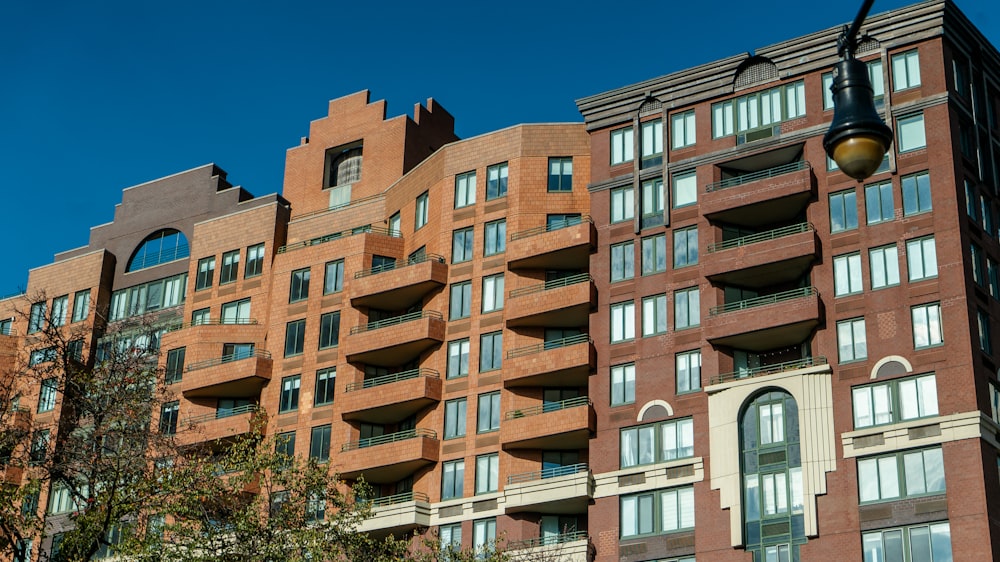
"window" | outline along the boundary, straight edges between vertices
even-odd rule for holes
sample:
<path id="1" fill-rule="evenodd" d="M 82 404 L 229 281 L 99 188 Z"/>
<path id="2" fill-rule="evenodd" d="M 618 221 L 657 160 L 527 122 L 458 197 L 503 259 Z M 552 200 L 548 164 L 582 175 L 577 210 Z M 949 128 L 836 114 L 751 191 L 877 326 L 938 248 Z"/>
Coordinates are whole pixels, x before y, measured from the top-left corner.
<path id="1" fill-rule="evenodd" d="M 667 330 L 667 299 L 665 294 L 663 295 L 656 295 L 643 298 L 642 318 L 643 324 L 643 336 L 650 336 L 665 333 Z"/>
<path id="2" fill-rule="evenodd" d="M 68 305 L 68 295 L 64 295 L 59 297 L 53 298 L 52 302 L 51 325 L 54 327 L 59 327 L 65 325 L 66 321 Z"/>
<path id="3" fill-rule="evenodd" d="M 921 82 L 918 52 L 915 48 L 914 50 L 891 56 L 891 62 L 894 91 L 898 91 L 919 86 Z"/>
<path id="4" fill-rule="evenodd" d="M 506 196 L 508 189 L 508 163 L 505 162 L 487 167 L 487 174 L 486 201 Z"/>
<path id="5" fill-rule="evenodd" d="M 700 325 L 700 295 L 697 287 L 687 289 L 674 292 L 674 299 L 675 331 Z"/>
<path id="6" fill-rule="evenodd" d="M 835 296 L 842 296 L 860 293 L 863 289 L 862 284 L 861 258 L 859 253 L 854 253 L 835 257 L 834 264 Z"/>
<path id="7" fill-rule="evenodd" d="M 222 257 L 222 266 L 220 272 L 220 285 L 235 282 L 237 278 L 240 256 L 240 250 L 232 250 L 234 251 L 225 252 Z"/>
<path id="8" fill-rule="evenodd" d="M 163 404 L 161 408 L 159 427 L 160 433 L 164 435 L 173 435 L 177 432 L 178 421 L 179 401 L 174 401 Z"/>
<path id="9" fill-rule="evenodd" d="M 868 225 L 892 220 L 894 216 L 892 185 L 891 181 L 887 181 L 876 184 L 865 186 L 865 197 L 867 220 Z"/>
<path id="10" fill-rule="evenodd" d="M 496 518 L 484 519 L 473 521 L 473 547 L 476 557 L 485 558 L 494 550 L 496 541 Z"/>
<path id="11" fill-rule="evenodd" d="M 949 562 L 953 560 L 950 537 L 950 527 L 948 521 L 936 523 L 867 532 L 862 534 L 863 562 L 905 561 Z"/>
<path id="12" fill-rule="evenodd" d="M 857 318 L 854 319 L 837 322 L 837 332 L 839 356 L 840 363 L 861 360 L 867 358 L 867 350 L 865 326 L 865 322 L 864 318 Z"/>
<path id="13" fill-rule="evenodd" d="M 288 357 L 302 354 L 304 349 L 305 319 L 301 319 L 286 323 L 286 331 L 284 357 Z"/>
<path id="14" fill-rule="evenodd" d="M 479 372 L 485 372 L 500 369 L 502 361 L 502 331 L 495 332 L 481 335 L 480 350 L 480 363 Z"/>
<path id="15" fill-rule="evenodd" d="M 164 229 L 147 236 L 146 238 L 130 259 L 126 268 L 126 272 L 131 272 L 153 267 L 162 264 L 189 257 L 189 248 L 185 236 L 179 231 L 172 229 Z"/>
<path id="16" fill-rule="evenodd" d="M 263 269 L 264 259 L 264 244 L 260 243 L 247 248 L 247 259 L 245 267 L 244 276 L 245 279 L 261 275 Z"/>
<path id="17" fill-rule="evenodd" d="M 990 318 L 988 313 L 980 307 L 977 311 L 977 321 L 980 349 L 987 354 L 991 354 L 992 350 L 991 345 L 991 341 Z"/>
<path id="18" fill-rule="evenodd" d="M 831 231 L 833 233 L 854 229 L 858 226 L 856 198 L 855 190 L 848 190 L 829 195 L 830 209 Z"/>
<path id="19" fill-rule="evenodd" d="M 907 176 L 901 179 L 903 199 L 904 216 L 908 216 L 929 211 L 932 209 L 929 174 L 928 172 L 923 172 Z"/>
<path id="20" fill-rule="evenodd" d="M 693 422 L 691 418 L 684 418 L 622 429 L 620 433 L 621 468 L 655 463 L 693 456 Z"/>
<path id="21" fill-rule="evenodd" d="M 462 437 L 466 435 L 467 400 L 464 398 L 446 401 L 445 405 L 444 428 L 444 439 L 452 439 L 458 437 Z"/>
<path id="22" fill-rule="evenodd" d="M 58 380 L 55 378 L 49 378 L 42 381 L 40 391 L 37 412 L 40 413 L 51 411 L 55 408 L 58 386 Z"/>
<path id="23" fill-rule="evenodd" d="M 343 285 L 344 263 L 342 259 L 325 263 L 324 284 L 323 295 L 339 292 L 343 290 Z"/>
<path id="24" fill-rule="evenodd" d="M 799 117 L 805 115 L 805 92 L 803 80 L 753 93 L 730 100 L 712 104 L 713 139 L 773 126 L 785 120 Z"/>
<path id="25" fill-rule="evenodd" d="M 478 395 L 477 424 L 477 433 L 484 433 L 499 430 L 500 422 L 500 392 L 493 392 L 485 394 Z"/>
<path id="26" fill-rule="evenodd" d="M 856 429 L 893 423 L 938 415 L 935 374 L 917 376 L 892 380 L 870 385 L 855 387 L 852 390 L 854 413 L 854 425 Z"/>
<path id="27" fill-rule="evenodd" d="M 674 150 L 695 144 L 696 140 L 695 113 L 693 109 L 682 113 L 675 114 L 671 116 L 672 143 L 671 145 Z"/>
<path id="28" fill-rule="evenodd" d="M 47 307 L 45 301 L 41 302 L 33 303 L 30 308 L 28 328 L 27 332 L 30 334 L 38 332 L 44 328 L 46 324 L 46 319 Z"/>
<path id="29" fill-rule="evenodd" d="M 499 254 L 505 252 L 506 234 L 506 219 L 496 220 L 485 224 L 485 232 L 484 255 L 488 256 Z"/>
<path id="30" fill-rule="evenodd" d="M 857 463 L 859 492 L 860 503 L 883 501 L 924 495 L 939 494 L 945 492 L 945 482 L 942 449 L 938 447 L 929 449 L 895 453 L 888 455 L 858 459 Z"/>
<path id="31" fill-rule="evenodd" d="M 449 342 L 449 351 L 446 378 L 450 379 L 467 376 L 469 373 L 469 351 L 470 347 L 469 338 Z"/>
<path id="32" fill-rule="evenodd" d="M 985 288 L 986 284 L 986 278 L 984 268 L 983 249 L 974 243 L 970 243 L 970 258 L 972 269 L 973 279 L 976 284 Z"/>
<path id="33" fill-rule="evenodd" d="M 32 437 L 29 453 L 29 462 L 35 464 L 43 462 L 47 455 L 50 434 L 47 428 L 42 430 L 35 430 Z"/>
<path id="34" fill-rule="evenodd" d="M 996 261 L 988 257 L 987 260 L 987 273 L 989 281 L 989 291 L 991 296 L 996 299 L 1000 299 L 1000 267 Z"/>
<path id="35" fill-rule="evenodd" d="M 29 360 L 29 366 L 34 366 L 42 363 L 54 361 L 56 358 L 56 351 L 55 347 L 46 347 L 48 348 L 38 349 L 31 352 Z"/>
<path id="36" fill-rule="evenodd" d="M 658 178 L 657 179 L 649 180 L 642 182 L 641 202 L 643 222 L 643 227 L 652 226 L 662 224 L 664 207 L 664 196 L 663 183 L 662 179 Z"/>
<path id="37" fill-rule="evenodd" d="M 611 367 L 611 405 L 616 406 L 626 404 L 634 403 L 635 399 L 635 363 L 615 366 Z"/>
<path id="38" fill-rule="evenodd" d="M 611 204 L 611 223 L 623 222 L 634 219 L 634 187 L 624 187 L 610 190 Z"/>
<path id="39" fill-rule="evenodd" d="M 221 324 L 246 324 L 250 322 L 250 311 L 251 299 L 247 298 L 241 300 L 223 304 L 221 308 Z"/>
<path id="40" fill-rule="evenodd" d="M 694 528 L 694 498 L 693 487 L 684 487 L 631 495 L 621 496 L 620 505 L 620 526 L 622 538 L 667 533 Z"/>
<path id="41" fill-rule="evenodd" d="M 674 230 L 674 267 L 679 268 L 693 265 L 698 263 L 698 235 L 697 226 L 687 228 Z"/>
<path id="42" fill-rule="evenodd" d="M 869 76 L 877 108 L 881 107 L 884 96 L 884 78 L 881 58 L 867 61 Z M 833 78 L 832 73 L 824 73 L 822 77 L 823 105 L 824 110 L 833 109 L 833 97 L 831 89 Z"/>
<path id="43" fill-rule="evenodd" d="M 223 345 L 223 362 L 234 361 L 251 357 L 254 355 L 254 344 L 250 343 L 227 343 Z"/>
<path id="44" fill-rule="evenodd" d="M 611 245 L 611 281 L 614 282 L 634 278 L 634 241 Z"/>
<path id="45" fill-rule="evenodd" d="M 291 280 L 289 298 L 289 303 L 292 303 L 307 299 L 309 294 L 310 268 L 304 268 L 291 272 Z"/>
<path id="46" fill-rule="evenodd" d="M 292 432 L 281 433 L 276 436 L 275 453 L 286 456 L 282 464 L 287 466 L 291 461 L 295 454 L 295 449 L 296 435 L 295 431 L 290 431 Z"/>
<path id="47" fill-rule="evenodd" d="M 49 506 L 48 510 L 49 514 L 56 514 L 68 512 L 78 508 L 77 502 L 74 498 L 74 492 L 64 484 L 60 482 L 54 482 L 51 487 L 51 491 L 49 497 Z M 84 490 L 78 490 L 78 492 L 84 492 Z"/>
<path id="48" fill-rule="evenodd" d="M 300 375 L 295 375 L 282 378 L 280 401 L 279 404 L 279 413 L 283 413 L 293 411 L 298 409 L 300 386 Z"/>
<path id="49" fill-rule="evenodd" d="M 439 549 L 445 552 L 452 552 L 456 553 L 462 549 L 462 526 L 460 522 L 455 524 L 443 525 L 439 525 Z M 442 499 L 445 498 L 443 491 L 442 493 Z M 460 496 L 449 496 L 451 497 L 462 497 Z"/>
<path id="50" fill-rule="evenodd" d="M 456 209 L 475 204 L 476 200 L 476 175 L 474 171 L 456 175 L 455 182 L 455 191 L 454 208 Z"/>
<path id="51" fill-rule="evenodd" d="M 331 404 L 334 400 L 336 377 L 336 367 L 322 369 L 317 371 L 316 376 L 314 398 L 314 406 L 319 406 Z"/>
<path id="52" fill-rule="evenodd" d="M 428 192 L 424 192 L 416 198 L 415 209 L 415 230 L 418 230 L 427 224 L 429 215 L 428 210 L 429 195 Z"/>
<path id="53" fill-rule="evenodd" d="M 441 499 L 444 500 L 456 498 L 460 498 L 464 496 L 464 460 L 460 459 L 459 460 L 447 461 L 442 463 L 442 486 Z M 458 526 L 460 534 L 460 523 Z"/>
<path id="54" fill-rule="evenodd" d="M 676 384 L 676 391 L 678 394 L 687 392 L 698 391 L 701 387 L 701 350 L 695 350 L 676 354 L 676 368 L 675 372 Z"/>
<path id="55" fill-rule="evenodd" d="M 941 324 L 940 309 L 940 303 L 932 303 L 912 307 L 911 311 L 913 330 L 913 339 L 915 349 L 939 345 L 943 343 L 943 329 Z"/>
<path id="56" fill-rule="evenodd" d="M 660 165 L 662 163 L 663 143 L 663 126 L 661 118 L 641 123 L 641 165 L 643 168 Z"/>
<path id="57" fill-rule="evenodd" d="M 472 227 L 464 229 L 456 230 L 453 233 L 452 256 L 452 263 L 455 264 L 471 260 L 473 257 L 473 245 L 474 241 L 473 237 L 474 229 Z"/>
<path id="58" fill-rule="evenodd" d="M 13 322 L 13 318 L 5 318 L 0 320 L 0 335 L 11 335 Z"/>
<path id="59" fill-rule="evenodd" d="M 215 256 L 199 259 L 197 273 L 195 290 L 202 290 L 212 286 L 215 266 Z"/>
<path id="60" fill-rule="evenodd" d="M 871 284 L 872 290 L 900 284 L 898 256 L 898 248 L 894 245 L 890 245 L 877 248 L 869 250 L 870 264 Z"/>
<path id="61" fill-rule="evenodd" d="M 579 213 L 572 214 L 546 214 L 546 231 L 552 231 L 557 230 L 580 224 L 582 221 L 582 217 Z"/>
<path id="62" fill-rule="evenodd" d="M 323 426 L 313 427 L 311 431 L 310 449 L 309 458 L 317 460 L 315 462 L 326 463 L 329 459 L 331 432 L 331 425 L 325 425 Z"/>
<path id="63" fill-rule="evenodd" d="M 642 253 L 641 262 L 643 275 L 658 273 L 666 270 L 666 234 L 661 234 L 656 236 L 646 237 L 641 240 Z"/>
<path id="64" fill-rule="evenodd" d="M 341 314 L 339 310 L 334 312 L 326 313 L 321 315 L 321 323 L 319 339 L 319 349 L 324 349 L 339 346 L 339 337 Z"/>
<path id="65" fill-rule="evenodd" d="M 482 313 L 492 312 L 503 309 L 504 305 L 504 274 L 500 273 L 495 275 L 484 276 L 482 282 Z"/>
<path id="66" fill-rule="evenodd" d="M 210 308 L 203 308 L 192 311 L 192 318 L 191 322 L 192 326 L 205 325 L 210 323 Z"/>
<path id="67" fill-rule="evenodd" d="M 180 348 L 172 349 L 167 352 L 164 374 L 166 383 L 169 384 L 180 382 L 182 378 L 186 351 L 185 346 Z"/>
<path id="68" fill-rule="evenodd" d="M 476 456 L 475 492 L 476 495 L 498 491 L 499 471 L 499 457 L 496 452 L 491 454 Z"/>
<path id="69" fill-rule="evenodd" d="M 74 305 L 72 318 L 72 322 L 76 322 L 85 320 L 89 316 L 90 293 L 90 289 L 75 292 L 74 299 Z"/>
<path id="70" fill-rule="evenodd" d="M 634 158 L 633 154 L 634 148 L 633 130 L 631 126 L 611 131 L 611 164 L 612 166 L 632 161 Z"/>
<path id="71" fill-rule="evenodd" d="M 452 320 L 469 317 L 471 313 L 472 290 L 471 281 L 464 281 L 466 282 L 455 283 L 450 286 L 450 296 L 449 319 Z"/>
<path id="72" fill-rule="evenodd" d="M 897 146 L 900 153 L 924 148 L 926 145 L 926 136 L 924 126 L 924 118 L 923 113 L 897 119 L 897 133 L 898 139 Z"/>
<path id="73" fill-rule="evenodd" d="M 909 279 L 911 282 L 929 278 L 937 277 L 937 270 L 936 249 L 934 236 L 906 241 L 907 261 L 909 273 Z"/>
<path id="74" fill-rule="evenodd" d="M 611 342 L 615 343 L 634 339 L 635 335 L 635 331 L 634 302 L 627 302 L 619 303 L 611 305 Z"/>
<path id="75" fill-rule="evenodd" d="M 559 157 L 557 158 L 549 158 L 548 192 L 568 192 L 572 191 L 572 157 Z"/>

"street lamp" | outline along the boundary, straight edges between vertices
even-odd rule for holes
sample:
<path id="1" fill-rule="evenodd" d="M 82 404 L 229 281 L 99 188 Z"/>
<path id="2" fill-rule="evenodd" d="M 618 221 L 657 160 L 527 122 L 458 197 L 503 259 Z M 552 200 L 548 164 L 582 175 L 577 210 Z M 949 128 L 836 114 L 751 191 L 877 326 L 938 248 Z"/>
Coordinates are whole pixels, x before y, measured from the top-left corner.
<path id="1" fill-rule="evenodd" d="M 843 172 L 860 182 L 872 175 L 881 164 L 893 138 L 892 131 L 883 121 L 875 109 L 873 92 L 866 64 L 853 58 L 858 45 L 857 34 L 874 1 L 865 0 L 850 28 L 845 26 L 838 40 L 838 52 L 842 60 L 834 66 L 831 89 L 834 105 L 834 118 L 823 140 L 825 150 Z"/>

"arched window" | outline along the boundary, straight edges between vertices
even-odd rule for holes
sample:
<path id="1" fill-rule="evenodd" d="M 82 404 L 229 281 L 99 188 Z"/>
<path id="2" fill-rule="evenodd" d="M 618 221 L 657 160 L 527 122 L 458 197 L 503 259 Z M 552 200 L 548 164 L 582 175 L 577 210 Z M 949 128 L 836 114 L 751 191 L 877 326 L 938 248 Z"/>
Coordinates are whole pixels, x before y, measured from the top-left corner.
<path id="1" fill-rule="evenodd" d="M 176 260 L 189 257 L 189 246 L 183 233 L 174 229 L 163 229 L 148 236 L 136 250 L 129 261 L 126 272 L 133 272 Z"/>

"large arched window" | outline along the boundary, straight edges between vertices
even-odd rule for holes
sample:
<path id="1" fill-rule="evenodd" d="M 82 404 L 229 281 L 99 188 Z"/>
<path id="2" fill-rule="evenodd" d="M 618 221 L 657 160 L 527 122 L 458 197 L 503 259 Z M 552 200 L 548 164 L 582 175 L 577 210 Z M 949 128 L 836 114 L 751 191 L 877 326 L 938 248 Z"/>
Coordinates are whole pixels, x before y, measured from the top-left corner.
<path id="1" fill-rule="evenodd" d="M 126 269 L 127 272 L 137 271 L 172 261 L 189 257 L 189 247 L 185 236 L 180 232 L 174 229 L 163 229 L 148 236 L 136 250 L 130 260 Z"/>
<path id="2" fill-rule="evenodd" d="M 803 486 L 799 437 L 798 407 L 795 400 L 789 393 L 775 389 L 769 389 L 758 395 L 744 407 L 740 420 L 741 463 L 744 499 L 744 538 L 746 550 L 753 552 L 755 562 L 785 562 L 798 560 L 798 545 L 805 542 L 803 514 Z"/>

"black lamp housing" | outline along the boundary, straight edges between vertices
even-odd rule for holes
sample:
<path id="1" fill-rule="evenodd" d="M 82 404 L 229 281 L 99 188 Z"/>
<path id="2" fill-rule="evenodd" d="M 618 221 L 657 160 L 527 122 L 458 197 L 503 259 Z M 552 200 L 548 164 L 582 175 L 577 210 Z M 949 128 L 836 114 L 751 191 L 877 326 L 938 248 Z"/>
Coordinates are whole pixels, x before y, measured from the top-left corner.
<path id="1" fill-rule="evenodd" d="M 826 152 L 845 174 L 860 181 L 872 175 L 882 162 L 884 155 L 891 145 L 893 135 L 891 130 L 883 121 L 875 109 L 874 96 L 866 64 L 851 57 L 834 65 L 831 89 L 835 109 L 833 121 L 823 141 Z"/>

